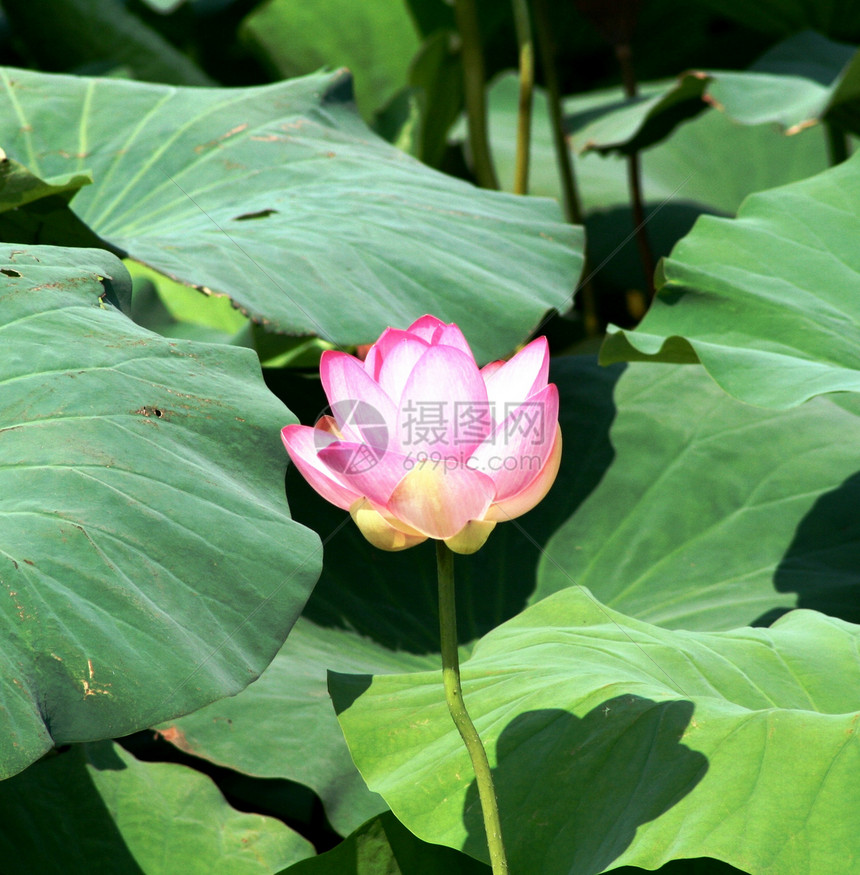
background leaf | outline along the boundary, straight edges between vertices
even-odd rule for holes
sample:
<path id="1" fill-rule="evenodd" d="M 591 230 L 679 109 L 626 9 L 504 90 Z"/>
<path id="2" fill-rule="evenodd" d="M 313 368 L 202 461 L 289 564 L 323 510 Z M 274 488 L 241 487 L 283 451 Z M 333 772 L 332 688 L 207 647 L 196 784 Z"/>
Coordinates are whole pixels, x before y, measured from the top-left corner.
<path id="1" fill-rule="evenodd" d="M 405 4 L 400 0 L 367 0 L 359 4 L 346 0 L 273 0 L 254 10 L 244 21 L 241 33 L 256 53 L 278 77 L 284 79 L 315 72 L 322 67 L 347 67 L 355 78 L 356 101 L 364 117 L 369 120 L 406 84 L 410 62 L 418 46 L 417 34 Z"/>
<path id="2" fill-rule="evenodd" d="M 787 138 L 771 125 L 739 126 L 721 113 L 706 112 L 676 129 L 670 138 L 641 153 L 642 183 L 648 218 L 647 233 L 656 256 L 667 254 L 702 212 L 733 216 L 744 198 L 752 193 L 807 177 L 827 168 L 827 151 L 820 126 Z M 631 232 L 634 226 L 630 209 L 626 159 L 617 155 L 577 154 L 584 142 L 575 132 L 571 138 L 571 152 L 585 215 L 590 271 L 613 290 L 642 287 L 642 269 Z M 489 91 L 489 120 L 494 162 L 503 188 L 510 189 L 513 179 L 518 84 L 512 73 L 496 80 Z M 560 188 L 544 94 L 539 91 L 535 95 L 530 182 L 531 193 L 560 197 Z M 564 100 L 566 115 L 583 117 L 621 99 L 621 89 L 608 89 Z M 744 155 L 742 163 L 735 156 Z"/>
<path id="3" fill-rule="evenodd" d="M 669 627 L 713 631 L 766 622 L 795 607 L 811 608 L 860 623 L 860 531 L 852 513 L 860 498 L 860 479 L 855 448 L 860 440 L 860 398 L 822 397 L 789 412 L 755 409 L 727 397 L 699 367 L 631 364 L 612 387 L 598 381 L 593 363 L 575 358 L 560 361 L 552 374 L 562 388 L 562 425 L 566 436 L 575 430 L 563 412 L 576 406 L 587 430 L 566 450 L 557 493 L 537 516 L 521 523 L 544 547 L 541 555 L 523 546 L 538 568 L 535 600 L 572 585 L 585 585 L 605 604 L 628 615 Z M 606 421 L 609 388 L 617 413 L 605 433 L 596 424 Z M 558 492 L 569 497 L 568 516 L 551 501 Z M 527 574 L 531 569 L 509 559 L 512 573 Z M 582 488 L 588 481 L 600 483 L 589 493 Z"/>
<path id="4" fill-rule="evenodd" d="M 771 34 L 785 35 L 808 29 L 814 29 L 833 39 L 860 40 L 860 10 L 849 0 L 818 0 L 814 3 L 809 3 L 804 0 L 761 0 L 753 5 L 742 0 L 697 0 L 703 5 L 725 17 Z"/>
<path id="5" fill-rule="evenodd" d="M 234 308 L 229 298 L 204 293 L 172 280 L 140 263 L 128 260 L 124 263 L 134 282 L 130 315 L 136 323 L 165 336 L 249 346 L 251 330 L 247 318 Z M 247 336 L 248 342 L 242 342 Z"/>
<path id="6" fill-rule="evenodd" d="M 194 62 L 127 8 L 126 4 L 115 0 L 43 0 L 37 5 L 24 0 L 4 0 L 3 9 L 19 40 L 24 43 L 25 51 L 43 70 L 60 71 L 101 68 L 100 72 L 113 72 L 118 69 L 132 77 L 150 81 L 198 86 L 212 84 L 212 80 L 202 72 Z"/>
<path id="7" fill-rule="evenodd" d="M 860 130 L 860 104 L 857 97 L 860 80 L 860 56 L 854 47 L 832 41 L 810 30 L 789 38 L 771 49 L 747 71 L 696 71 L 685 73 L 666 86 L 651 82 L 637 98 L 591 110 L 586 117 L 597 113 L 598 118 L 585 124 L 575 116 L 570 119 L 582 149 L 605 152 L 617 150 L 624 154 L 651 146 L 670 134 L 675 127 L 709 105 L 744 125 L 777 124 L 789 135 L 825 120 L 838 120 L 842 127 L 853 132 Z"/>
<path id="8" fill-rule="evenodd" d="M 229 296 L 244 312 L 276 332 L 318 334 L 339 345 L 373 341 L 389 323 L 407 324 L 427 311 L 461 325 L 481 360 L 507 354 L 533 330 L 548 309 L 568 307 L 582 262 L 582 231 L 564 223 L 556 204 L 483 191 L 427 168 L 371 134 L 354 113 L 346 74 L 321 74 L 265 87 L 242 89 L 181 89 L 115 80 L 74 78 L 1 70 L 0 137 L 9 153 L 36 174 L 54 175 L 88 167 L 97 181 L 74 200 L 73 210 L 114 248 L 180 281 Z"/>
<path id="9" fill-rule="evenodd" d="M 277 430 L 293 417 L 263 386 L 256 357 L 247 350 L 164 339 L 136 326 L 117 308 L 127 303 L 131 282 L 120 262 L 104 251 L 0 246 L 0 333 L 4 354 L 0 367 L 4 401 L 0 423 L 0 580 L 7 595 L 3 605 L 2 680 L 4 741 L 0 749 L 0 773 L 15 774 L 56 744 L 126 734 L 241 690 L 262 671 L 280 647 L 316 579 L 320 558 L 317 537 L 290 520 L 281 486 L 285 462 Z"/>
<path id="10" fill-rule="evenodd" d="M 627 359 L 700 362 L 725 390 L 748 403 L 787 409 L 819 393 L 860 389 L 860 370 L 857 298 L 859 261 L 854 243 L 860 230 L 860 155 L 810 179 L 750 197 L 734 220 L 702 217 L 689 235 L 680 242 L 658 272 L 658 294 L 645 320 L 632 332 L 611 328 L 600 355 L 603 362 Z"/>

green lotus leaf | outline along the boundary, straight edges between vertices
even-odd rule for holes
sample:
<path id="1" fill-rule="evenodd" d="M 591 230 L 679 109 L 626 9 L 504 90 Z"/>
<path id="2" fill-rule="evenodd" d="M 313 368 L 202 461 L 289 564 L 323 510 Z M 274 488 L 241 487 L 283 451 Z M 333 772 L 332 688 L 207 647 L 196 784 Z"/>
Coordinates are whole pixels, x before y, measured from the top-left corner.
<path id="1" fill-rule="evenodd" d="M 372 343 L 387 325 L 405 325 L 427 312 L 461 325 L 482 361 L 508 354 L 539 322 L 548 310 L 569 306 L 582 264 L 582 231 L 565 223 L 556 203 L 485 191 L 426 167 L 373 134 L 356 115 L 348 73 L 322 73 L 261 87 L 229 89 L 183 88 L 111 79 L 94 79 L 3 69 L 0 73 L 0 144 L 35 175 L 49 177 L 89 169 L 95 181 L 73 200 L 72 211 L 109 247 L 181 282 L 230 299 L 244 312 L 274 332 L 317 335 L 336 344 Z M 0 237 L 17 242 L 43 241 L 42 228 L 6 229 L 0 222 Z M 51 242 L 62 241 L 62 234 L 51 228 Z"/>
<path id="2" fill-rule="evenodd" d="M 0 439 L 0 581 L 5 596 L 0 614 L 5 632 L 0 645 L 3 742 L 0 746 L 0 775 L 17 773 L 55 745 L 124 735 L 238 692 L 260 674 L 280 648 L 316 580 L 321 556 L 317 536 L 291 520 L 283 494 L 284 456 L 277 430 L 295 418 L 264 386 L 256 357 L 250 350 L 162 338 L 136 325 L 124 313 L 132 283 L 120 261 L 102 250 L 78 250 L 0 246 L 0 381 L 3 385 Z"/>
<path id="3" fill-rule="evenodd" d="M 860 329 L 858 262 L 855 243 L 860 232 L 860 155 L 808 179 L 751 196 L 742 206 L 735 220 L 703 216 L 663 263 L 657 277 L 658 294 L 648 314 L 634 332 L 611 327 L 600 356 L 603 363 L 621 360 L 701 361 L 713 378 L 729 393 L 750 404 L 786 409 L 821 393 L 860 390 Z"/>
<path id="4" fill-rule="evenodd" d="M 574 586 L 541 601 L 483 638 L 462 668 L 464 697 L 490 756 L 511 869 L 542 875 L 593 875 L 627 864 L 653 869 L 674 858 L 706 855 L 755 873 L 824 872 L 852 874 L 860 851 L 854 816 L 860 803 L 856 774 L 860 761 L 857 727 L 860 716 L 860 627 L 810 611 L 795 611 L 768 629 L 743 629 L 719 633 L 672 631 L 628 618 L 601 605 L 587 590 Z M 446 711 L 440 671 L 396 676 L 330 675 L 329 685 L 352 756 L 370 787 L 384 796 L 397 818 L 419 838 L 461 849 L 485 862 L 488 858 L 479 802 L 467 753 Z"/>
<path id="5" fill-rule="evenodd" d="M 7 875 L 62 872 L 71 875 L 87 875 L 97 870 L 134 875 L 171 875 L 179 871 L 192 875 L 226 872 L 237 875 L 268 875 L 289 864 L 314 855 L 312 845 L 275 818 L 236 811 L 225 800 L 209 777 L 180 764 L 141 762 L 118 745 L 105 741 L 77 746 L 45 759 L 16 776 L 0 783 L 0 850 Z"/>

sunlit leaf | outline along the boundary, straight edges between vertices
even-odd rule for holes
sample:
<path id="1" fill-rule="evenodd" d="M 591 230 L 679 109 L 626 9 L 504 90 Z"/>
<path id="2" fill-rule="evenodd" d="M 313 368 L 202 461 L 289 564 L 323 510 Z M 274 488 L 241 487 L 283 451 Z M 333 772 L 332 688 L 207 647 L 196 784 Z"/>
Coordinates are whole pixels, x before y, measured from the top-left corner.
<path id="1" fill-rule="evenodd" d="M 860 851 L 854 816 L 860 803 L 856 774 L 860 761 L 856 729 L 860 714 L 859 627 L 812 612 L 796 611 L 771 628 L 712 633 L 670 631 L 633 620 L 601 606 L 586 590 L 571 587 L 538 603 L 482 639 L 462 668 L 464 697 L 490 755 L 511 870 L 544 875 L 592 875 L 627 863 L 653 869 L 674 857 L 710 856 L 755 873 L 820 872 L 853 874 Z M 401 822 L 422 839 L 442 843 L 487 860 L 481 812 L 468 755 L 446 711 L 440 672 L 378 677 L 331 675 L 330 687 L 352 755 L 370 787 L 381 793 Z"/>

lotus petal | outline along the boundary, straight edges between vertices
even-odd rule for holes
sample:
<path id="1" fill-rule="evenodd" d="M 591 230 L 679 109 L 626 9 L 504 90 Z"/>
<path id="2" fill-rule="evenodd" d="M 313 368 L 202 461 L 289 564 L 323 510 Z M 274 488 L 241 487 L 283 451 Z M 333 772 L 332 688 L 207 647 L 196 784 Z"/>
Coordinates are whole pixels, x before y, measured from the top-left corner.
<path id="1" fill-rule="evenodd" d="M 482 519 L 490 505 L 494 492 L 494 482 L 482 473 L 444 464 L 423 463 L 418 465 L 398 483 L 387 504 L 387 510 L 416 530 L 436 539 L 448 539 L 458 534 L 470 520 Z"/>
<path id="2" fill-rule="evenodd" d="M 335 436 L 325 431 L 299 425 L 290 425 L 283 428 L 281 432 L 282 440 L 293 462 L 306 480 L 323 498 L 341 508 L 347 509 L 362 495 L 353 490 L 317 458 L 319 450 L 338 440 Z"/>

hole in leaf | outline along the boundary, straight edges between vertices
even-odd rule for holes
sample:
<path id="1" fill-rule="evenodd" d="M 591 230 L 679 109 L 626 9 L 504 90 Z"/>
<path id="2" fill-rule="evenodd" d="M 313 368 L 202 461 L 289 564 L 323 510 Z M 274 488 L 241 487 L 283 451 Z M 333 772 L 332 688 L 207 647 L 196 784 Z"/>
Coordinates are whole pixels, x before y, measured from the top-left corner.
<path id="1" fill-rule="evenodd" d="M 144 416 L 145 417 L 154 417 L 160 419 L 165 417 L 166 411 L 151 405 L 146 405 L 134 411 L 135 414 Z"/>
<path id="2" fill-rule="evenodd" d="M 277 213 L 279 211 L 272 209 L 264 209 L 259 211 L 240 215 L 234 218 L 233 221 L 244 221 L 264 218 L 270 215 Z"/>
<path id="3" fill-rule="evenodd" d="M 22 275 L 21 273 L 13 269 L 7 268 L 2 268 L 0 271 L 3 275 L 10 277 L 21 277 Z"/>

